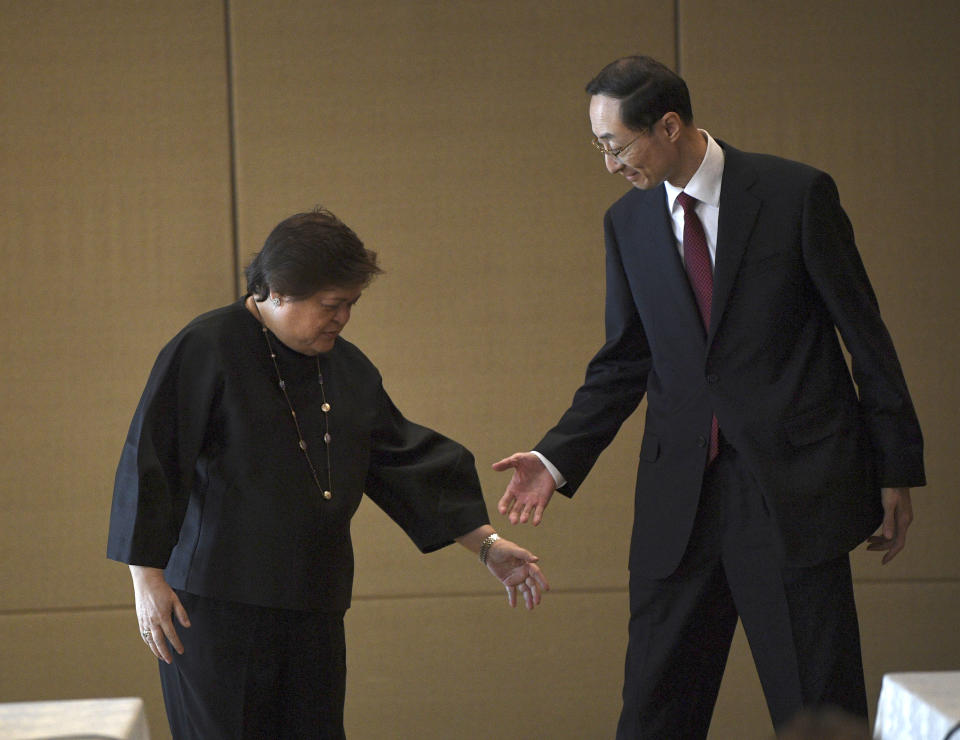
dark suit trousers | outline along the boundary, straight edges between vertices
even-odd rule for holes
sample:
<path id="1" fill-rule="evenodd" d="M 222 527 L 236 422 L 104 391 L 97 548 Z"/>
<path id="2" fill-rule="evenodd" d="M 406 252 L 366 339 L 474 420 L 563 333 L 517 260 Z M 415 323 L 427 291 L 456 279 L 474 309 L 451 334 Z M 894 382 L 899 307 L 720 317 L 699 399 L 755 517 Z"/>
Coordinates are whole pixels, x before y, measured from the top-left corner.
<path id="1" fill-rule="evenodd" d="M 720 453 L 706 473 L 697 516 L 688 546 L 678 569 L 663 581 L 630 576 L 631 613 L 622 710 L 617 733 L 618 740 L 658 738 L 706 738 L 738 616 L 742 621 L 774 725 L 779 727 L 801 708 L 832 705 L 865 718 L 867 713 L 858 628 L 848 556 L 810 567 L 785 568 L 779 539 L 759 487 L 732 447 L 722 440 Z"/>
<path id="2" fill-rule="evenodd" d="M 175 654 L 172 665 L 159 661 L 162 687 L 173 740 L 342 740 L 346 672 L 343 612 L 332 613 L 273 609 L 206 598 L 177 591 L 193 625 L 189 628 L 177 627 L 186 652 L 181 656 Z"/>

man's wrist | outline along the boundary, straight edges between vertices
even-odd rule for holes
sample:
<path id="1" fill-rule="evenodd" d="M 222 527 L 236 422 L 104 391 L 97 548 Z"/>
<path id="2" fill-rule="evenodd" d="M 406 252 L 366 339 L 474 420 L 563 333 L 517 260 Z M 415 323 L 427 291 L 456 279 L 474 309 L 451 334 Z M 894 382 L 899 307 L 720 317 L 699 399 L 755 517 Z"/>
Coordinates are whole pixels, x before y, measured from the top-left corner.
<path id="1" fill-rule="evenodd" d="M 566 484 L 566 479 L 554 465 L 541 453 L 532 449 L 531 454 L 535 455 L 543 464 L 555 481 L 555 488 L 558 489 L 562 487 Z"/>

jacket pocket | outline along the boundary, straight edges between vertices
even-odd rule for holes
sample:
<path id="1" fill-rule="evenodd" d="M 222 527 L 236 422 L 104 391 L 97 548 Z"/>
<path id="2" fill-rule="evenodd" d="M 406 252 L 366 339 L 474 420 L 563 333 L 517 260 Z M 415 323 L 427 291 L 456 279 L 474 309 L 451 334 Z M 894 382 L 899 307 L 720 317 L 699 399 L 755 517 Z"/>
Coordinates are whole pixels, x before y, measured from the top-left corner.
<path id="1" fill-rule="evenodd" d="M 787 437 L 791 444 L 798 447 L 815 443 L 828 437 L 849 426 L 851 421 L 846 405 L 825 404 L 804 412 L 786 421 L 785 426 Z"/>

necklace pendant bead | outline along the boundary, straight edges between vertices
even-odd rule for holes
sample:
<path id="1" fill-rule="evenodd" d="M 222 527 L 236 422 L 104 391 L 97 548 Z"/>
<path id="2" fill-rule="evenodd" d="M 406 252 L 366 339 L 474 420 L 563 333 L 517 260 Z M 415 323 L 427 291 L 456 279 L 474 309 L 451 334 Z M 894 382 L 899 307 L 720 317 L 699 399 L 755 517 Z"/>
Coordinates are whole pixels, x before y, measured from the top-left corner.
<path id="1" fill-rule="evenodd" d="M 323 438 L 325 443 L 329 445 L 330 444 L 332 440 L 332 435 L 331 437 L 330 433 L 325 433 Z"/>
<path id="2" fill-rule="evenodd" d="M 299 446 L 301 450 L 306 451 L 307 447 L 306 443 L 302 438 L 299 442 Z"/>
<path id="3" fill-rule="evenodd" d="M 329 403 L 324 402 L 321 407 L 321 410 L 326 413 L 330 411 L 331 407 Z"/>
<path id="4" fill-rule="evenodd" d="M 330 490 L 325 490 L 323 493 L 323 497 L 325 500 L 329 500 L 332 498 L 332 494 Z"/>
<path id="5" fill-rule="evenodd" d="M 285 390 L 285 381 L 281 380 L 279 380 L 279 386 L 281 390 Z"/>

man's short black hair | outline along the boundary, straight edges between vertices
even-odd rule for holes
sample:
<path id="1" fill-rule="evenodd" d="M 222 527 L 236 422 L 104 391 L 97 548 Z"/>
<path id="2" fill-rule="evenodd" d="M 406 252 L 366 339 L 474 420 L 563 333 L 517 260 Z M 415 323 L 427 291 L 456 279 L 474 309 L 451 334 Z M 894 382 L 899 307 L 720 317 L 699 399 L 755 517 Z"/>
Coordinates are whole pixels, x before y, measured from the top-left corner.
<path id="1" fill-rule="evenodd" d="M 641 131 L 649 129 L 667 113 L 675 112 L 685 124 L 691 124 L 693 120 L 692 106 L 687 86 L 683 79 L 663 64 L 647 56 L 636 55 L 621 58 L 605 66 L 586 86 L 586 92 L 592 95 L 602 95 L 617 99 L 621 102 L 620 114 L 623 124 L 632 130 Z"/>

